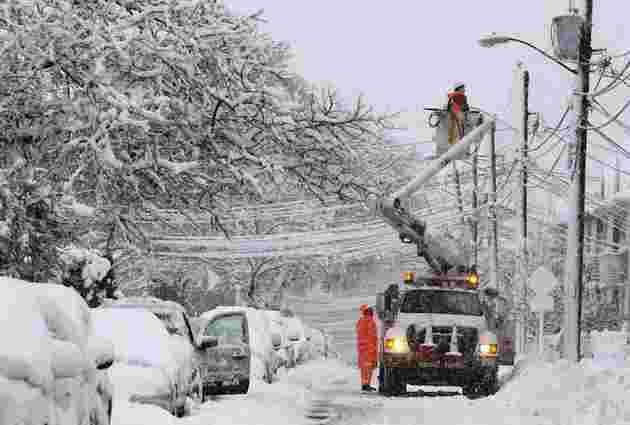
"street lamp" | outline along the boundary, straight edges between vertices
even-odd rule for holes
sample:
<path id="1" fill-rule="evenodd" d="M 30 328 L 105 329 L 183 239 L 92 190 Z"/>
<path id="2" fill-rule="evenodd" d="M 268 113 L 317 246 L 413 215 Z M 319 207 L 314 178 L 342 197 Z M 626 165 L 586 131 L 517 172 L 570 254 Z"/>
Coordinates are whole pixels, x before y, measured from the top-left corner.
<path id="1" fill-rule="evenodd" d="M 502 36 L 495 34 L 491 34 L 491 35 L 483 37 L 478 40 L 480 46 L 488 48 L 493 47 L 500 44 L 506 44 L 510 42 L 514 42 L 523 44 L 533 49 L 539 53 L 543 55 L 550 60 L 561 66 L 573 74 L 577 76 L 577 70 L 571 68 L 562 62 L 558 60 L 541 49 L 530 43 L 519 39 L 507 36 Z"/>
<path id="2" fill-rule="evenodd" d="M 535 50 L 577 76 L 576 89 L 574 96 L 574 109 L 577 116 L 575 132 L 575 155 L 574 170 L 571 180 L 569 203 L 569 209 L 572 213 L 569 221 L 565 278 L 566 297 L 564 335 L 564 342 L 565 354 L 570 361 L 578 362 L 581 357 L 580 347 L 581 329 L 580 325 L 582 297 L 582 286 L 584 255 L 583 245 L 584 239 L 584 216 L 588 116 L 588 93 L 590 89 L 589 77 L 591 58 L 593 52 L 591 44 L 593 5 L 593 0 L 584 0 L 585 10 L 584 18 L 579 17 L 574 20 L 577 26 L 579 45 L 577 51 L 577 70 L 572 69 L 543 51 L 527 42 L 512 37 L 500 36 L 493 34 L 479 40 L 479 44 L 484 47 L 489 47 L 510 42 L 516 42 L 526 45 Z"/>

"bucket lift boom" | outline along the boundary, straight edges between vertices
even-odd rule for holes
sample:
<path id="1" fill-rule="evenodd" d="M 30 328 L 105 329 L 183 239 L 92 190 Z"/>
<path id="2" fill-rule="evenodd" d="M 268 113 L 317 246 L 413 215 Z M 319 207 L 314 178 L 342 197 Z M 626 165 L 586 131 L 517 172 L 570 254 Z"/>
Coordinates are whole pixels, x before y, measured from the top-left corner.
<path id="1" fill-rule="evenodd" d="M 453 268 L 466 268 L 467 264 L 460 253 L 453 252 L 439 243 L 426 232 L 426 223 L 415 217 L 409 212 L 404 209 L 402 203 L 416 192 L 428 181 L 454 160 L 460 157 L 472 145 L 481 141 L 485 133 L 489 130 L 495 119 L 492 118 L 473 129 L 456 144 L 425 168 L 412 180 L 391 196 L 376 199 L 373 206 L 384 219 L 389 224 L 397 231 L 402 242 L 416 244 L 418 251 L 418 255 L 424 258 L 435 273 L 442 274 Z"/>

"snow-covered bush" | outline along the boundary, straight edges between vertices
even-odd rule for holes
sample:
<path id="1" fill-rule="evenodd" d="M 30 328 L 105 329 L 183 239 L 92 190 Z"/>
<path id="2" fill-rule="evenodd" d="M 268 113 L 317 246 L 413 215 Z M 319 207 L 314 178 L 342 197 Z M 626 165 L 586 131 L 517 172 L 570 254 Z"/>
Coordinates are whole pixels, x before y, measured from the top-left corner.
<path id="1" fill-rule="evenodd" d="M 80 248 L 75 246 L 68 246 L 60 250 L 59 258 L 63 267 L 63 284 L 75 288 L 88 303 L 89 307 L 95 307 L 101 304 L 105 298 L 116 298 L 117 285 L 114 279 L 112 265 L 109 259 L 103 256 L 97 251 L 89 249 Z"/>

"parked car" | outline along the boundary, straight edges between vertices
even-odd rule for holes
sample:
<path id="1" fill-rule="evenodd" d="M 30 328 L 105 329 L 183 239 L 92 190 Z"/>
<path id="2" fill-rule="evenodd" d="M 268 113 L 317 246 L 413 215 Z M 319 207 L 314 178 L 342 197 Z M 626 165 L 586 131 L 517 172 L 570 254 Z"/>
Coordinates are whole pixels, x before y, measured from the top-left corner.
<path id="1" fill-rule="evenodd" d="M 157 405 L 179 417 L 186 413 L 186 400 L 191 390 L 194 369 L 193 358 L 193 347 L 189 344 L 182 344 L 181 339 L 172 337 L 162 322 L 151 312 L 144 309 L 104 307 L 91 310 L 97 334 L 110 339 L 114 346 L 114 363 L 110 370 L 110 376 L 114 385 L 115 397 L 134 402 Z"/>
<path id="2" fill-rule="evenodd" d="M 187 314 L 185 308 L 181 305 L 175 302 L 161 299 L 154 297 L 126 297 L 116 300 L 108 300 L 104 305 L 111 308 L 127 308 L 136 309 L 141 308 L 152 312 L 163 322 L 170 335 L 181 337 L 194 346 L 194 333 L 191 326 L 191 320 Z"/>
<path id="3" fill-rule="evenodd" d="M 0 277 L 0 334 L 10 344 L 0 344 L 0 423 L 5 424 L 31 423 L 35 424 L 60 423 L 71 425 L 107 425 L 111 422 L 112 402 L 112 390 L 107 371 L 113 360 L 112 344 L 94 334 L 89 308 L 86 303 L 74 289 L 60 285 L 31 283 L 15 279 Z"/>
<path id="4" fill-rule="evenodd" d="M 218 307 L 200 315 L 200 330 L 196 339 L 198 347 L 200 373 L 198 385 L 203 401 L 210 394 L 233 393 L 247 393 L 251 379 L 261 379 L 270 383 L 283 361 L 273 347 L 271 324 L 269 318 L 264 311 L 246 307 Z"/>
<path id="5" fill-rule="evenodd" d="M 281 366 L 289 368 L 295 367 L 298 361 L 299 353 L 297 344 L 299 337 L 292 327 L 288 316 L 277 310 L 265 310 L 264 313 L 270 320 L 273 346 L 275 350 L 282 359 Z M 273 341 L 274 335 L 277 341 Z"/>

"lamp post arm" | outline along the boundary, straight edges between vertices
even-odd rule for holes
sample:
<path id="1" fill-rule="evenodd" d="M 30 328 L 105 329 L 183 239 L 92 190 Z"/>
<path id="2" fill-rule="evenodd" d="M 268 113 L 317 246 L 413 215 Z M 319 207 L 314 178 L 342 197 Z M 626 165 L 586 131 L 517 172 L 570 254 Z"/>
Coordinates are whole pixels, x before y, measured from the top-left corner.
<path id="1" fill-rule="evenodd" d="M 510 37 L 509 40 L 523 44 L 535 50 L 546 57 L 575 75 L 577 75 L 577 70 L 571 68 L 562 62 L 551 56 L 539 48 L 532 44 L 528 42 L 519 39 L 513 38 Z"/>

